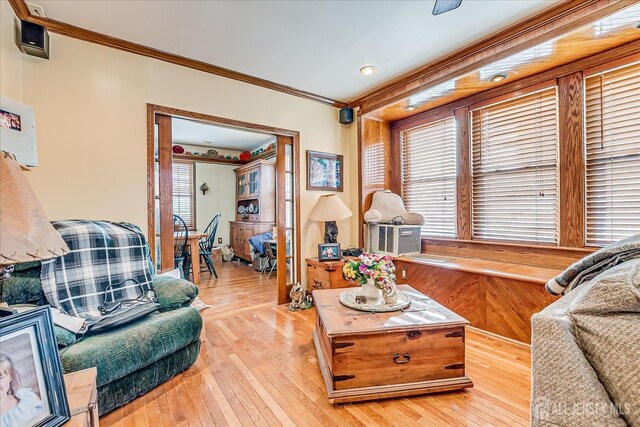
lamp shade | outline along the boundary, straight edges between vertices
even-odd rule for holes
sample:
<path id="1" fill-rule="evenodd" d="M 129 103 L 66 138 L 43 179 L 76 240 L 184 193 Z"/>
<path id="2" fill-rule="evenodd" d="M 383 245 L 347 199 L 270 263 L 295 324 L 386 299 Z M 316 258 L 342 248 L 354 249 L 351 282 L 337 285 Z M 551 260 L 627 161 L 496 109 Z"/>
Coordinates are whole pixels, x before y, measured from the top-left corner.
<path id="1" fill-rule="evenodd" d="M 70 250 L 60 235 L 51 224 L 36 196 L 26 179 L 18 163 L 12 155 L 3 151 L 0 154 L 0 265 L 8 265 L 18 263 L 51 258 L 66 254 Z"/>
<path id="2" fill-rule="evenodd" d="M 352 211 L 347 207 L 337 195 L 333 194 L 329 195 L 321 196 L 315 205 L 310 215 L 310 219 L 317 221 L 334 221 L 347 218 L 353 215 Z"/>

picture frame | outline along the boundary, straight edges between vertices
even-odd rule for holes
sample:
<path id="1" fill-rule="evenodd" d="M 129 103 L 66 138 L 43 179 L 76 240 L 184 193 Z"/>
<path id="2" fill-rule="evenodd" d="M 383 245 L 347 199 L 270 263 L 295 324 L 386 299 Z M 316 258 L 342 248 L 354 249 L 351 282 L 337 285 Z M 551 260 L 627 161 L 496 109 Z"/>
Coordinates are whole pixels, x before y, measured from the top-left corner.
<path id="1" fill-rule="evenodd" d="M 0 392 L 15 396 L 16 406 L 0 416 L 3 426 L 56 427 L 61 426 L 70 419 L 70 411 L 67 399 L 63 373 L 57 347 L 49 306 L 42 306 L 23 312 L 0 318 L 0 372 L 6 381 Z"/>
<path id="2" fill-rule="evenodd" d="M 315 190 L 343 192 L 344 160 L 342 155 L 307 150 L 307 190 Z"/>
<path id="3" fill-rule="evenodd" d="M 14 154 L 19 163 L 28 167 L 38 167 L 38 161 L 36 141 L 35 116 L 33 108 L 4 96 L 0 96 L 0 149 Z"/>
<path id="4" fill-rule="evenodd" d="M 342 256 L 339 243 L 322 243 L 318 245 L 318 261 L 330 261 L 341 260 Z"/>

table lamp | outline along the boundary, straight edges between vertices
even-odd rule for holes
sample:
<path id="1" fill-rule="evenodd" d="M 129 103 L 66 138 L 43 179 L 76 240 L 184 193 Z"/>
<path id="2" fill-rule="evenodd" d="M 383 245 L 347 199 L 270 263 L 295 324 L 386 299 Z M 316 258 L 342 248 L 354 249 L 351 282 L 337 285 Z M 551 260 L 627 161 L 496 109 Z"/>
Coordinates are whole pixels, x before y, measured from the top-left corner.
<path id="1" fill-rule="evenodd" d="M 3 302 L 3 286 L 4 280 L 10 277 L 14 268 L 14 264 L 51 258 L 61 256 L 67 253 L 69 249 L 60 235 L 51 224 L 31 187 L 28 183 L 14 155 L 1 150 L 0 155 L 0 302 Z"/>
<path id="2" fill-rule="evenodd" d="M 336 224 L 337 220 L 345 219 L 352 216 L 352 212 L 335 193 L 330 195 L 321 196 L 315 205 L 310 215 L 310 219 L 317 221 L 325 221 L 325 226 L 324 243 L 337 243 L 338 228 Z"/>

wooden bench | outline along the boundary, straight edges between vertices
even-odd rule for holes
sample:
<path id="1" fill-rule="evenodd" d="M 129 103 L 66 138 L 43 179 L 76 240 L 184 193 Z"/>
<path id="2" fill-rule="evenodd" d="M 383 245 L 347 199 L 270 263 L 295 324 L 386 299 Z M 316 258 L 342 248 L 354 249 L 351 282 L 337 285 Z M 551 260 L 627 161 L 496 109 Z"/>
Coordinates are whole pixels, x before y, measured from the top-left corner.
<path id="1" fill-rule="evenodd" d="M 409 257 L 399 257 L 395 259 L 397 279 L 399 283 L 407 283 L 433 299 L 471 322 L 471 326 L 528 344 L 531 340 L 530 317 L 557 299 L 545 291 L 544 284 L 563 270 L 521 264 L 443 255 L 422 254 Z"/>

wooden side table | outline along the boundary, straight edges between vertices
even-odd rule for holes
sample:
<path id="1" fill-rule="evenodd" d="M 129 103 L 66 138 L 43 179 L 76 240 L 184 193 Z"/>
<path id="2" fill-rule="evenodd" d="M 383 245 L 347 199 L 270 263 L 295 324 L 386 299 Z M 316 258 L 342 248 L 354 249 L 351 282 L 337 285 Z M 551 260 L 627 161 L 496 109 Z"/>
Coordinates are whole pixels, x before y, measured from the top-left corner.
<path id="1" fill-rule="evenodd" d="M 99 427 L 99 421 L 97 397 L 97 387 L 96 383 L 97 377 L 97 370 L 95 367 L 84 370 L 70 373 L 64 375 L 66 393 L 70 408 L 71 414 L 71 419 L 63 425 L 66 427 Z"/>
<path id="2" fill-rule="evenodd" d="M 318 258 L 306 258 L 308 289 L 310 291 L 324 289 L 344 288 L 352 286 L 344 278 L 342 274 L 342 269 L 345 261 L 351 258 L 347 257 L 340 260 L 332 261 L 319 261 Z"/>

